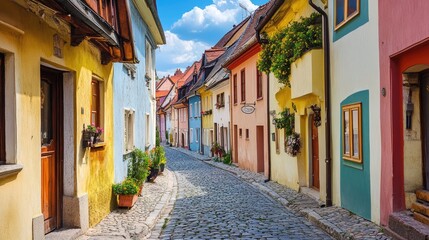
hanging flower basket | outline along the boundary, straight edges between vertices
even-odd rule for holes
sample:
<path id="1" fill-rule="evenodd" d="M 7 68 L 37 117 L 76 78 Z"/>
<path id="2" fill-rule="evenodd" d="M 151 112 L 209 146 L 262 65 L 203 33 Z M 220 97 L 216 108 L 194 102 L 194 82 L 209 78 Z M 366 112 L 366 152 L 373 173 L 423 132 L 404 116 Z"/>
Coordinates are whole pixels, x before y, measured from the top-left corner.
<path id="1" fill-rule="evenodd" d="M 299 153 L 300 153 L 301 142 L 300 139 L 300 134 L 293 132 L 292 134 L 287 137 L 286 148 L 286 153 L 294 157 Z"/>

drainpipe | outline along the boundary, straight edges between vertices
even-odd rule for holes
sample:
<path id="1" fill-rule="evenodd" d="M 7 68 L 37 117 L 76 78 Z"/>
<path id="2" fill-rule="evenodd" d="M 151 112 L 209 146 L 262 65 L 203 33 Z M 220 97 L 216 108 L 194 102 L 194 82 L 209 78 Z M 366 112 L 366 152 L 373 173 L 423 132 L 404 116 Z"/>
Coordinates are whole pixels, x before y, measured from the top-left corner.
<path id="1" fill-rule="evenodd" d="M 318 12 L 322 15 L 323 19 L 323 33 L 324 63 L 324 68 L 325 106 L 326 121 L 325 122 L 325 137 L 326 157 L 325 161 L 326 165 L 326 206 L 332 206 L 332 180 L 331 157 L 331 126 L 330 103 L 330 60 L 329 37 L 329 32 L 328 17 L 325 11 L 313 3 L 313 0 L 309 0 L 309 4 Z"/>
<path id="2" fill-rule="evenodd" d="M 201 95 L 197 95 L 200 97 L 200 104 L 199 102 L 200 109 L 199 107 L 200 112 L 198 113 L 200 116 L 200 144 L 199 142 L 200 146 L 200 151 L 202 155 L 204 155 L 204 151 L 203 138 L 203 117 L 201 113 L 202 107 L 202 100 Z"/>
<path id="3" fill-rule="evenodd" d="M 178 132 L 177 136 L 177 140 L 176 147 L 180 147 L 180 113 L 179 115 L 180 110 L 179 109 L 175 109 L 177 110 L 177 124 L 178 122 L 177 127 L 178 125 L 177 132 Z"/>
<path id="4" fill-rule="evenodd" d="M 270 142 L 271 144 L 270 137 L 271 133 L 270 114 L 269 115 L 270 107 L 270 101 L 269 82 L 269 72 L 267 75 L 267 111 L 268 111 L 266 115 L 267 115 L 267 125 L 268 127 L 267 132 L 268 158 L 268 178 L 264 181 L 266 182 L 271 181 L 271 147 Z"/>

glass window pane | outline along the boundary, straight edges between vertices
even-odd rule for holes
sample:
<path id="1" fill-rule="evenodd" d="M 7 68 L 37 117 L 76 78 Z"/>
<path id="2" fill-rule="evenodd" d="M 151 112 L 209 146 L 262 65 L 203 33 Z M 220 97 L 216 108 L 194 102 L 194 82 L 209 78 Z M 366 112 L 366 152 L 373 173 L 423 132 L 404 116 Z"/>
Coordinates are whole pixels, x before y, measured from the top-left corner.
<path id="1" fill-rule="evenodd" d="M 344 16 L 344 8 L 345 0 L 336 0 L 335 10 L 336 12 L 336 16 L 335 23 L 338 24 L 339 24 L 344 21 L 345 17 Z"/>
<path id="2" fill-rule="evenodd" d="M 42 143 L 41 141 L 42 146 L 45 145 L 49 145 L 53 137 L 52 105 L 52 85 L 44 81 L 42 81 L 41 86 L 41 137 Z"/>
<path id="3" fill-rule="evenodd" d="M 343 124 L 344 132 L 344 137 L 343 135 L 344 143 L 344 155 L 350 155 L 350 148 L 349 127 L 349 111 L 347 110 L 343 112 L 344 118 Z"/>
<path id="4" fill-rule="evenodd" d="M 358 0 L 348 0 L 347 15 L 347 16 L 351 16 L 353 14 L 357 12 L 358 8 Z"/>
<path id="5" fill-rule="evenodd" d="M 358 109 L 353 109 L 352 112 L 352 121 L 353 127 L 352 131 L 353 135 L 353 157 L 355 157 L 359 158 L 360 149 L 359 144 L 359 114 Z"/>

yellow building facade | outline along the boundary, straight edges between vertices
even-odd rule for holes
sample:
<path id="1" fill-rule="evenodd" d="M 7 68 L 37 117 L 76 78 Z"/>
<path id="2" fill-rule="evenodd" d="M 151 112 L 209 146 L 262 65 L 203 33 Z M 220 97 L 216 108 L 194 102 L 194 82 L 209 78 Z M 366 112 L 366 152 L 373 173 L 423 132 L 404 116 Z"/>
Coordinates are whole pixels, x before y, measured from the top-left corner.
<path id="1" fill-rule="evenodd" d="M 212 144 L 216 141 L 214 133 L 213 112 L 214 105 L 213 100 L 212 92 L 211 90 L 207 90 L 205 86 L 202 86 L 198 91 L 201 97 L 201 108 L 202 112 L 207 112 L 207 114 L 202 115 L 202 132 L 203 130 L 202 140 L 204 152 L 204 155 L 211 156 L 211 152 L 210 151 Z"/>
<path id="2" fill-rule="evenodd" d="M 324 109 L 323 50 L 317 49 L 308 52 L 291 64 L 290 87 L 286 86 L 278 81 L 274 75 L 270 73 L 269 89 L 270 107 L 269 106 L 272 141 L 270 141 L 271 163 L 271 179 L 297 191 L 305 191 L 320 199 L 325 200 L 326 191 L 325 182 L 325 165 L 323 160 L 325 156 L 325 135 L 324 124 L 315 124 L 315 111 L 311 108 L 316 106 L 316 111 L 322 108 L 320 118 L 324 119 Z M 316 11 L 305 0 L 297 0 L 293 1 L 284 1 L 282 5 L 277 8 L 260 32 L 264 32 L 270 37 L 286 27 L 293 21 L 299 21 L 301 17 L 307 17 Z M 279 118 L 279 113 L 287 109 L 295 114 L 294 131 L 300 135 L 301 143 L 300 151 L 295 157 L 286 153 L 287 143 L 287 137 L 284 129 L 277 129 L 273 118 Z"/>
<path id="3" fill-rule="evenodd" d="M 84 230 L 97 223 L 110 212 L 113 206 L 111 187 L 114 179 L 113 152 L 113 114 L 112 63 L 101 64 L 101 52 L 91 42 L 84 40 L 77 46 L 70 46 L 70 26 L 62 21 L 55 21 L 55 14 L 42 6 L 31 1 L 4 1 L 0 10 L 0 57 L 4 56 L 3 67 L 5 90 L 1 97 L 5 99 L 5 163 L 0 165 L 0 215 L 5 221 L 0 221 L 0 239 L 43 239 L 46 232 L 63 227 L 78 228 Z M 82 130 L 91 123 L 91 114 L 94 114 L 94 99 L 98 100 L 99 127 L 105 128 L 101 142 L 95 147 L 82 147 Z M 94 84 L 98 95 L 94 96 Z M 54 151 L 56 155 L 48 155 Z"/>

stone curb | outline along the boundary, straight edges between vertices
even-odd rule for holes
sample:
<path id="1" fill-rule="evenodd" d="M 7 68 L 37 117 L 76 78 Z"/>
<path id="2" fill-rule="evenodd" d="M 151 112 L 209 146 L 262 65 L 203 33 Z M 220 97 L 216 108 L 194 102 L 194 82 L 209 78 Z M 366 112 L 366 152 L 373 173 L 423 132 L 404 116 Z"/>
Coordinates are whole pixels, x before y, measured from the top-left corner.
<path id="1" fill-rule="evenodd" d="M 330 222 L 323 218 L 311 208 L 297 209 L 296 210 L 289 207 L 290 205 L 289 201 L 278 194 L 273 190 L 268 187 L 264 186 L 257 182 L 252 179 L 248 179 L 225 167 L 220 166 L 204 159 L 199 158 L 188 152 L 178 148 L 171 148 L 173 149 L 195 158 L 211 166 L 231 173 L 238 178 L 248 183 L 252 186 L 256 188 L 263 193 L 267 194 L 273 199 L 289 210 L 293 213 L 298 214 L 305 217 L 309 221 L 327 233 L 332 237 L 339 240 L 347 240 L 354 239 L 352 235 L 340 229 L 336 226 Z"/>
<path id="2" fill-rule="evenodd" d="M 161 216 L 164 216 L 166 212 L 170 213 L 173 207 L 176 200 L 177 190 L 178 185 L 176 176 L 174 172 L 168 170 L 168 182 L 167 189 L 162 196 L 160 200 L 156 205 L 153 211 L 149 215 L 146 219 L 144 223 L 148 226 L 148 232 L 145 236 L 139 235 L 136 239 L 148 239 L 152 235 L 152 231 L 156 231 L 158 224 L 160 218 L 161 220 Z"/>

